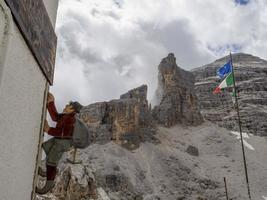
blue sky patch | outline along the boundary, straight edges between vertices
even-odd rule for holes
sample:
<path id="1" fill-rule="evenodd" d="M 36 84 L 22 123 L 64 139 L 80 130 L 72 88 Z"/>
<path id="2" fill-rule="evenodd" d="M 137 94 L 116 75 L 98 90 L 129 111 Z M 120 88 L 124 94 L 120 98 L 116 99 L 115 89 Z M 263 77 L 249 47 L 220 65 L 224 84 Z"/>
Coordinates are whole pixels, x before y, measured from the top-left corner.
<path id="1" fill-rule="evenodd" d="M 234 0 L 236 4 L 245 5 L 247 5 L 248 4 L 250 0 Z"/>

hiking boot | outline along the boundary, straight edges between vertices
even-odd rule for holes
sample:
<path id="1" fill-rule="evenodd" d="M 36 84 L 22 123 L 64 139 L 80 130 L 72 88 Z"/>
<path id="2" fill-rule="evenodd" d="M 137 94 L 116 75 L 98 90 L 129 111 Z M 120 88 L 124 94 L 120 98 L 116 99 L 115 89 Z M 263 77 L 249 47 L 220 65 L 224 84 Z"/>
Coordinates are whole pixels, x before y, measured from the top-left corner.
<path id="1" fill-rule="evenodd" d="M 46 171 L 41 168 L 43 167 L 39 167 L 38 170 L 38 175 L 40 175 L 42 177 L 47 177 L 47 172 Z"/>
<path id="2" fill-rule="evenodd" d="M 36 187 L 35 191 L 37 191 L 35 192 L 42 195 L 47 193 L 53 189 L 55 185 L 55 184 L 53 180 L 49 180 L 47 181 L 46 182 L 46 183 L 44 187 L 40 189 L 41 188 Z"/>

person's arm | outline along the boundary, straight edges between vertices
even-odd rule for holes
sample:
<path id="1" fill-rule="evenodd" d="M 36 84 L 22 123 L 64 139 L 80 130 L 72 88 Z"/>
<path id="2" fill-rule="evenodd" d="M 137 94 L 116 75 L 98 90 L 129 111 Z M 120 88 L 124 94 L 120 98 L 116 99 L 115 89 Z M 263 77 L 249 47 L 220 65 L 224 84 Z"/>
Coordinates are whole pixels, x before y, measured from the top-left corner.
<path id="1" fill-rule="evenodd" d="M 63 127 L 64 126 L 56 127 L 57 128 L 51 127 L 49 126 L 47 120 L 45 120 L 44 127 L 44 131 L 48 133 L 49 135 L 54 136 L 60 136 L 62 135 Z"/>
<path id="2" fill-rule="evenodd" d="M 62 131 L 63 131 L 61 127 L 55 127 L 57 128 L 51 127 L 50 127 L 47 133 L 48 133 L 48 135 L 54 136 L 58 137 L 56 136 L 62 136 Z"/>
<path id="3" fill-rule="evenodd" d="M 47 102 L 47 108 L 50 115 L 53 121 L 57 122 L 59 118 L 59 115 L 55 106 L 54 100 L 54 96 L 50 93 L 48 93 Z"/>

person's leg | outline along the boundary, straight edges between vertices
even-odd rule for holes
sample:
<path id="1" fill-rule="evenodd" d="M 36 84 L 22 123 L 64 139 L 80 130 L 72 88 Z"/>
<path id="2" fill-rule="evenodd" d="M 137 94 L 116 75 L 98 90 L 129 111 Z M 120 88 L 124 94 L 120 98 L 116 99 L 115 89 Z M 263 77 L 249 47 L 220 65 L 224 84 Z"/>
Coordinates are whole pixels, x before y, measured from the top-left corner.
<path id="1" fill-rule="evenodd" d="M 36 192 L 40 194 L 45 194 L 52 190 L 55 185 L 54 180 L 56 176 L 57 170 L 57 166 L 58 162 L 62 156 L 63 153 L 62 148 L 63 150 L 61 143 L 58 139 L 55 139 L 55 141 L 53 145 L 47 155 L 46 162 L 47 171 L 46 176 L 47 174 L 47 179 L 46 183 L 44 187 L 40 189 L 38 188 L 36 188 Z"/>
<path id="2" fill-rule="evenodd" d="M 44 142 L 43 141 L 42 147 L 46 155 L 46 158 L 47 156 L 51 150 L 55 143 L 56 138 L 55 140 L 55 138 L 50 138 L 50 139 Z M 38 174 L 42 177 L 47 177 L 47 172 L 48 171 L 44 170 L 40 165 L 38 169 Z"/>
<path id="3" fill-rule="evenodd" d="M 57 171 L 57 167 L 56 166 L 52 166 L 47 164 L 46 168 L 47 166 L 47 180 L 50 181 L 54 181 L 54 180 L 56 176 Z"/>
<path id="4" fill-rule="evenodd" d="M 50 166 L 55 166 L 55 167 L 57 166 L 60 159 L 61 159 L 63 152 L 62 148 L 63 149 L 62 145 L 60 141 L 60 139 L 55 139 L 55 141 L 53 145 L 47 155 L 46 160 L 46 164 Z"/>
<path id="5" fill-rule="evenodd" d="M 50 138 L 50 139 L 44 142 L 43 141 L 42 147 L 46 155 L 47 156 L 51 150 L 54 145 L 56 141 L 56 139 L 54 138 Z"/>

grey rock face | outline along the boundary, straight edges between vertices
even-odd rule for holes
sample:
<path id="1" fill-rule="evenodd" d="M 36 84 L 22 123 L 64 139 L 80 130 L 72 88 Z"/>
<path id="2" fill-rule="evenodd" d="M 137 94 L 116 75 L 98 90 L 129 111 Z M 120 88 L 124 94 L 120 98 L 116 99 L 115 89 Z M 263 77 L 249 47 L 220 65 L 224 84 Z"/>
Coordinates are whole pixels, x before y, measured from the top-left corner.
<path id="1" fill-rule="evenodd" d="M 99 103 L 95 103 L 88 106 L 86 106 L 82 109 L 80 114 L 79 116 L 83 121 L 83 122 L 87 124 L 89 130 L 93 137 L 93 139 L 96 143 L 100 144 L 104 144 L 111 141 L 112 137 L 111 126 L 111 124 L 105 123 L 106 117 L 107 104 L 106 102 L 103 102 Z"/>
<path id="2" fill-rule="evenodd" d="M 165 57 L 161 62 L 158 68 L 159 69 L 158 82 L 158 88 L 156 92 L 156 97 L 159 101 L 159 105 L 155 106 L 152 113 L 154 118 L 158 123 L 168 127 L 172 126 L 178 123 L 189 125 L 200 125 L 203 121 L 198 105 L 197 99 L 194 90 L 194 77 L 192 73 L 184 70 L 178 67 L 176 63 L 176 59 L 172 53 Z"/>
<path id="3" fill-rule="evenodd" d="M 99 193 L 97 191 L 95 178 L 92 170 L 90 167 L 79 164 L 72 164 L 65 162 L 60 165 L 58 173 L 55 180 L 55 186 L 52 191 L 52 192 L 45 195 L 38 195 L 37 200 L 72 200 L 89 199 L 87 200 L 97 199 Z M 39 181 L 39 184 L 44 183 L 46 179 Z M 103 200 L 100 197 L 99 200 Z"/>
<path id="4" fill-rule="evenodd" d="M 111 102 L 102 102 L 89 105 L 83 108 L 80 114 L 80 118 L 87 124 L 89 129 L 93 135 L 96 143 L 101 144 L 107 143 L 112 140 L 121 145 L 127 148 L 136 148 L 144 137 L 143 132 L 149 128 L 152 121 L 148 105 L 147 98 L 147 85 L 143 85 L 130 91 L 125 94 L 121 95 L 120 99 L 109 101 Z"/>
<path id="5" fill-rule="evenodd" d="M 87 167 L 82 165 L 78 165 L 66 164 L 61 172 L 60 176 L 57 176 L 56 181 L 55 179 L 56 185 L 53 192 L 53 194 L 56 196 L 60 199 L 60 198 L 68 200 L 72 200 L 89 199 L 89 198 L 96 199 L 97 197 L 97 191 L 95 179 L 93 174 L 91 170 Z"/>
<path id="6" fill-rule="evenodd" d="M 156 137 L 162 142 L 158 144 L 148 143 L 142 143 L 140 147 L 132 152 L 112 142 L 102 145 L 94 144 L 83 150 L 78 150 L 76 157 L 77 161 L 82 160 L 82 164 L 71 165 L 63 159 L 59 166 L 59 171 L 56 180 L 56 186 L 52 194 L 44 195 L 37 199 L 44 200 L 57 200 L 92 199 L 86 198 L 95 194 L 95 185 L 97 189 L 98 200 L 132 200 L 136 199 L 151 200 L 155 199 L 168 200 L 183 199 L 194 200 L 198 199 L 219 200 L 225 200 L 225 192 L 223 178 L 226 177 L 229 188 L 229 198 L 237 200 L 242 199 L 247 199 L 246 181 L 244 175 L 242 153 L 240 143 L 229 131 L 210 122 L 206 122 L 196 127 L 186 127 L 182 125 L 178 125 L 171 128 L 157 127 L 157 132 Z M 267 186 L 266 180 L 267 160 L 266 162 L 267 141 L 257 136 L 252 135 L 245 140 L 255 148 L 255 151 L 251 150 L 245 146 L 246 151 L 250 184 L 254 199 L 262 199 L 262 196 L 266 196 Z M 198 148 L 199 156 L 192 156 L 185 152 L 190 145 Z M 101 196 L 108 198 L 98 198 Z M 71 154 L 68 158 L 72 158 Z"/>
<path id="7" fill-rule="evenodd" d="M 233 63 L 235 72 L 240 110 L 242 128 L 244 132 L 252 133 L 256 135 L 267 136 L 267 121 L 266 123 L 267 115 L 267 61 L 266 61 L 254 56 L 246 54 L 233 54 Z M 214 95 L 212 92 L 216 86 L 221 82 L 216 76 L 216 70 L 229 60 L 229 56 L 219 59 L 212 63 L 199 68 L 197 68 L 192 71 L 196 78 L 195 90 L 196 90 L 202 114 L 204 118 L 226 128 L 233 130 L 238 130 L 237 117 L 236 112 L 234 109 L 234 104 L 232 100 L 232 89 L 228 89 L 219 94 Z"/>

